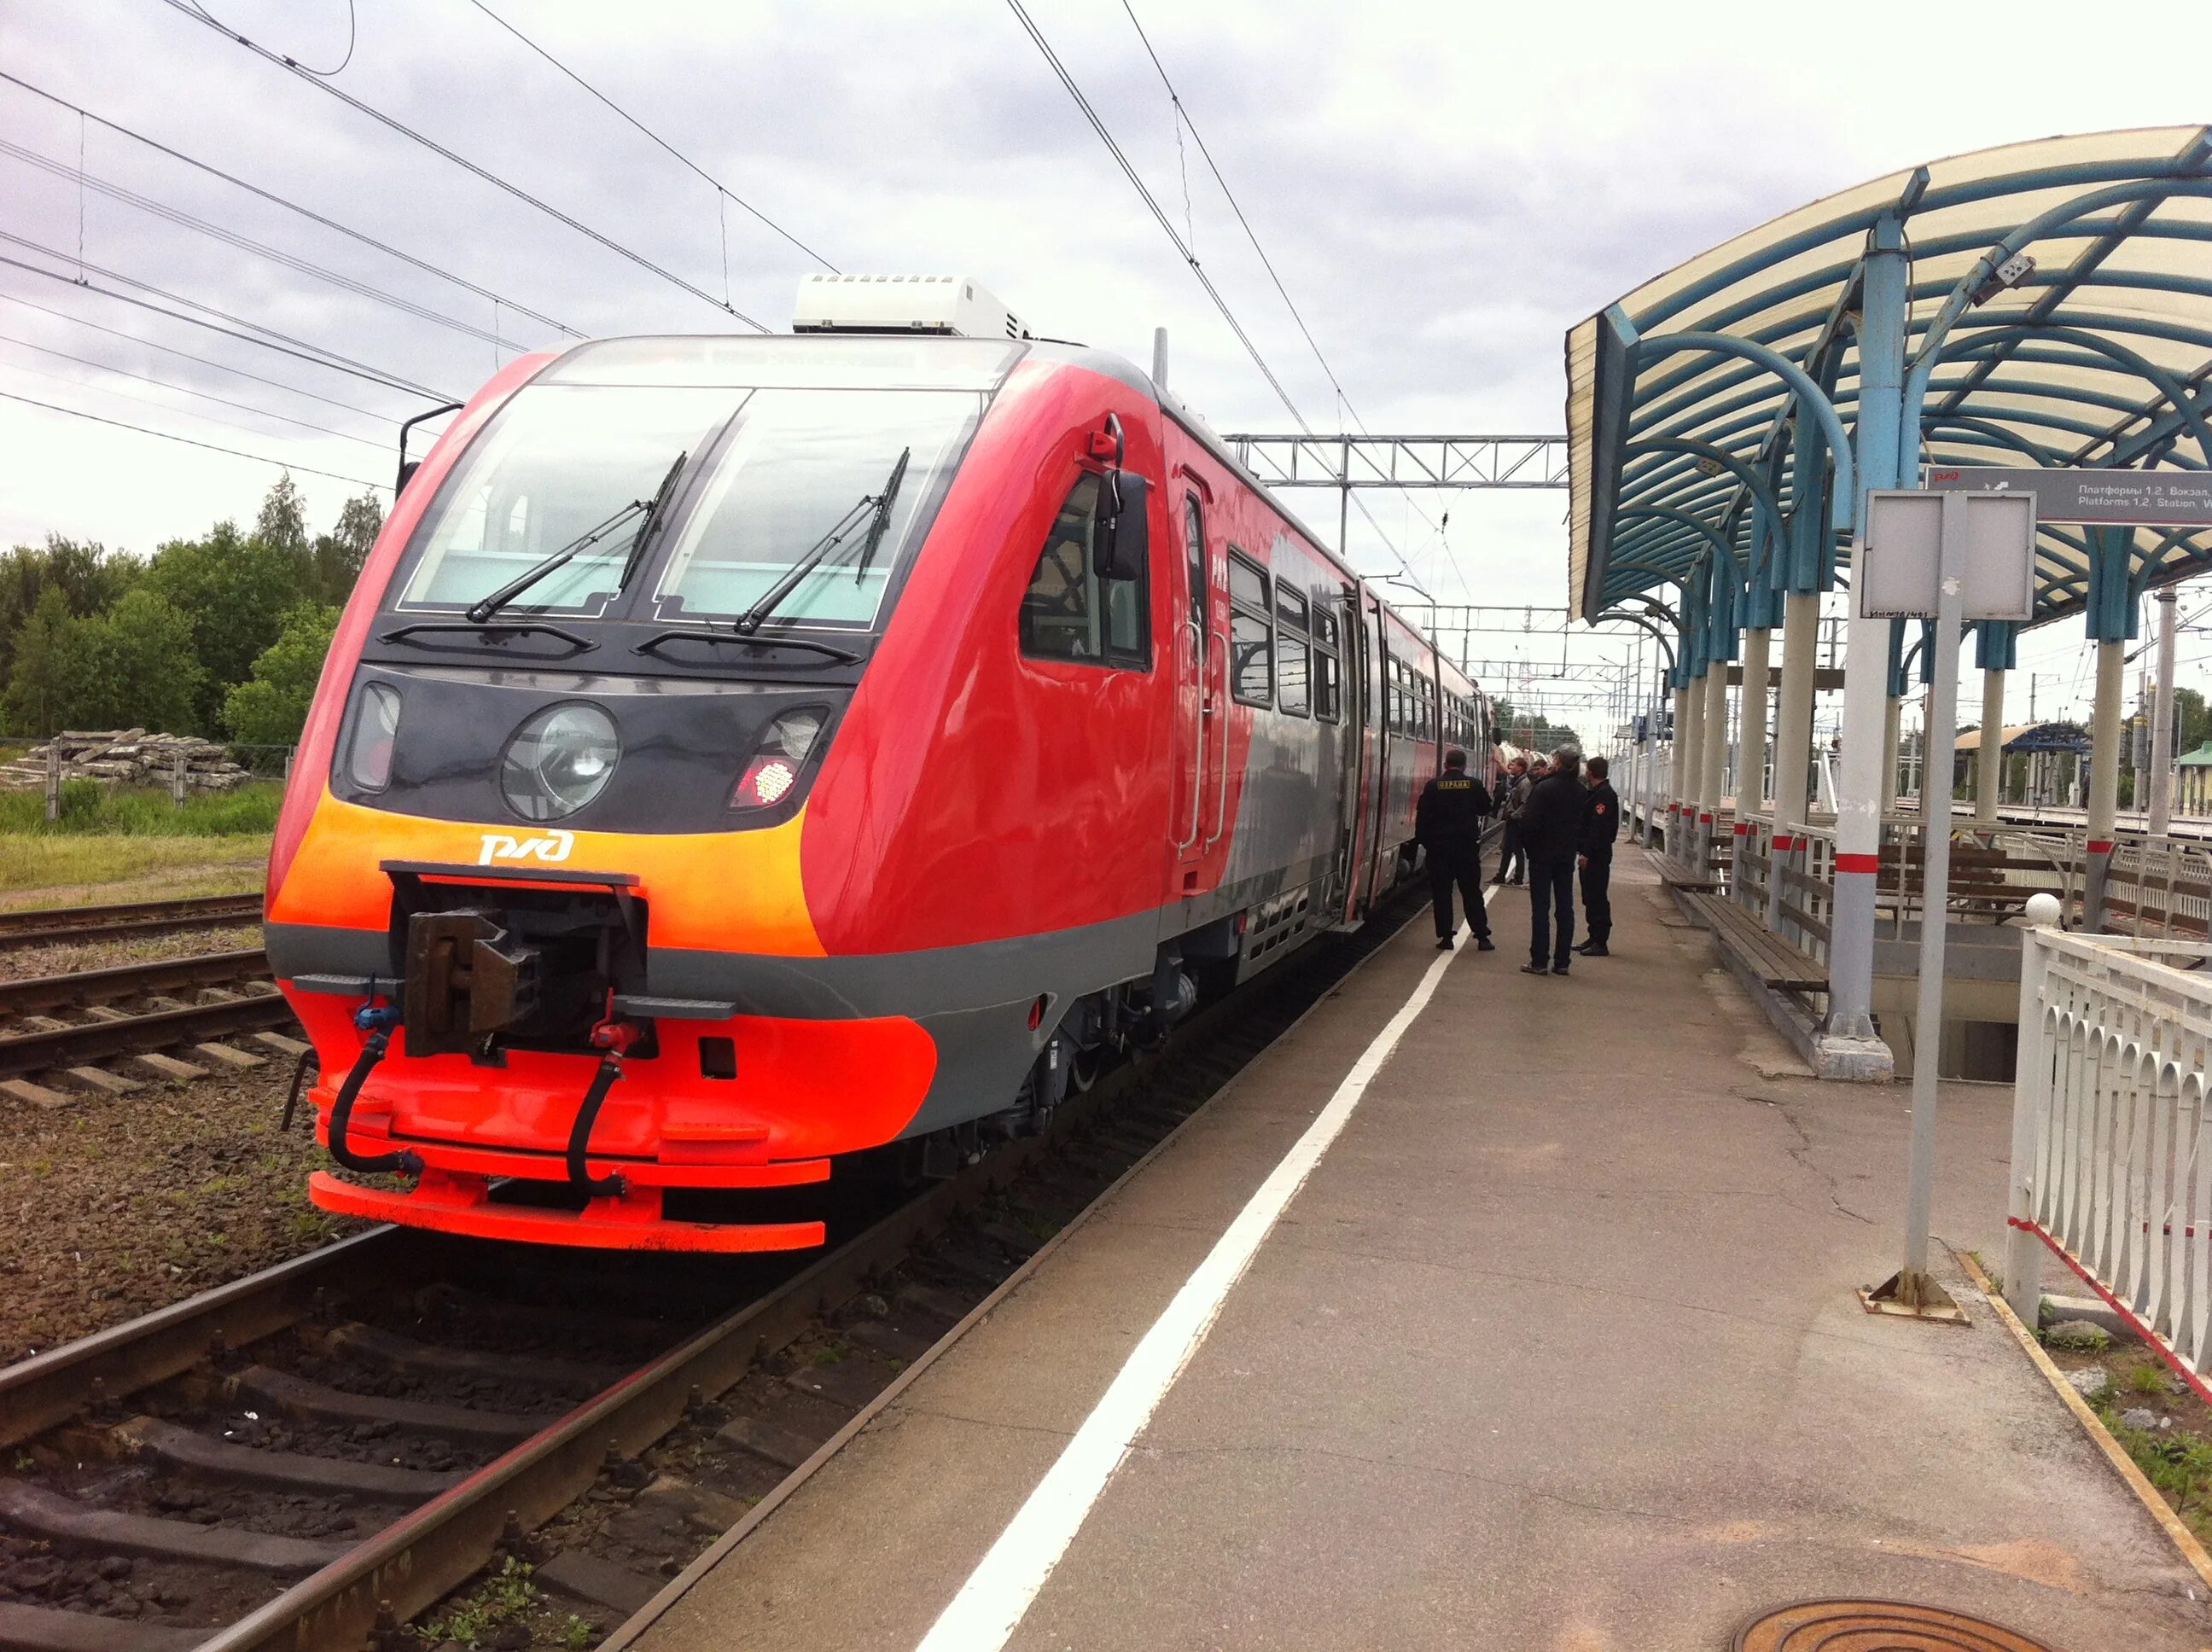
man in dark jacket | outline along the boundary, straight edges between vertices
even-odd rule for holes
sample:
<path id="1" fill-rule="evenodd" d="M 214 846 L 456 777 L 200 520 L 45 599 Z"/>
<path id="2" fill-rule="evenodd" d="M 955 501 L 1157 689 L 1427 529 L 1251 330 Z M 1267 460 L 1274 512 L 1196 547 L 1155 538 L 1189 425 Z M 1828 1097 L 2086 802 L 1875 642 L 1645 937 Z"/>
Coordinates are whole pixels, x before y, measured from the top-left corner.
<path id="1" fill-rule="evenodd" d="M 1569 744 L 1553 752 L 1550 771 L 1536 782 L 1519 813 L 1522 841 L 1528 859 L 1531 909 L 1531 960 L 1523 973 L 1540 975 L 1548 973 L 1563 977 L 1569 973 L 1574 926 L 1573 874 L 1583 837 L 1585 794 L 1580 777 L 1581 756 L 1577 749 Z"/>
<path id="2" fill-rule="evenodd" d="M 1609 878 L 1619 825 L 1619 799 L 1609 781 L 1607 759 L 1595 756 L 1586 764 L 1591 784 L 1585 794 L 1583 832 L 1578 860 L 1583 902 L 1589 938 L 1577 951 L 1586 957 L 1607 957 L 1610 928 Z"/>
<path id="3" fill-rule="evenodd" d="M 1480 951 L 1494 951 L 1481 890 L 1480 861 L 1481 827 L 1492 807 L 1487 787 L 1467 771 L 1465 752 L 1455 749 L 1445 755 L 1443 774 L 1428 782 L 1417 803 L 1416 834 L 1428 857 L 1438 951 L 1452 951 L 1456 926 L 1453 908 L 1453 890 L 1458 888 Z"/>

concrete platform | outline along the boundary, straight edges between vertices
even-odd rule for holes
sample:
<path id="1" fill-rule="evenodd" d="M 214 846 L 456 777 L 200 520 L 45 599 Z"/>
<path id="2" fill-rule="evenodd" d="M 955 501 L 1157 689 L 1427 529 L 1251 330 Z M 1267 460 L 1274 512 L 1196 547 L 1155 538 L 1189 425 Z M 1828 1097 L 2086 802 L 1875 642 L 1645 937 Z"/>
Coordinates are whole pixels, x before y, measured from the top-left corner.
<path id="1" fill-rule="evenodd" d="M 1633 1652 L 1722 1648 L 1752 1614 L 1812 1595 L 1876 1595 L 1929 1601 L 1993 1618 L 2069 1652 L 2196 1652 L 2212 1644 L 2205 1590 L 1985 1309 L 1969 1329 L 1867 1318 L 1850 1293 L 1892 1272 L 1899 1246 L 1907 1093 L 1814 1082 L 1626 850 L 1617 873 L 1615 953 L 1560 980 L 1525 976 L 1526 896 L 1499 891 L 1495 954 L 1463 951 L 1253 1262 L 1006 1643 L 1014 1648 L 1316 1649 L 1404 1647 Z M 1250 1068 L 1146 1170 L 1066 1236 L 1029 1278 L 639 1638 L 650 1652 L 915 1648 L 1082 1424 L 1136 1345 L 1436 958 L 1419 921 Z M 1936 1228 L 1953 1245 L 2000 1256 L 2009 1091 L 1947 1086 Z M 1955 1266 L 1945 1280 L 1979 1309 Z"/>

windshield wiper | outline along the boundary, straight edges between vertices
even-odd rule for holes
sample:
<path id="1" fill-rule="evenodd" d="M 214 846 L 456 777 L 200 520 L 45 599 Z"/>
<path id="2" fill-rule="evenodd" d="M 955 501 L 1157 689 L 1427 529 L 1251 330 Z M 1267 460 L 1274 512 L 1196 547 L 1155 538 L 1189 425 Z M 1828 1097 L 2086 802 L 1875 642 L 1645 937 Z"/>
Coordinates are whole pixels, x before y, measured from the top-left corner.
<path id="1" fill-rule="evenodd" d="M 647 500 L 634 500 L 596 526 L 568 542 L 510 581 L 465 610 L 468 619 L 480 624 L 550 574 L 562 568 L 632 518 L 648 512 L 652 507 Z"/>
<path id="2" fill-rule="evenodd" d="M 866 513 L 872 526 L 856 574 L 856 584 L 875 550 L 887 525 L 890 503 L 902 481 L 912 449 L 902 450 L 880 495 L 865 495 L 842 514 L 827 533 L 798 559 L 735 623 L 734 629 L 742 635 L 750 635 L 833 553 Z"/>
<path id="3" fill-rule="evenodd" d="M 656 491 L 634 537 L 617 586 L 617 594 L 626 589 L 639 564 L 656 526 L 661 519 L 672 494 L 676 482 L 688 458 L 688 449 L 678 454 Z"/>
<path id="4" fill-rule="evenodd" d="M 888 527 L 891 506 L 900 489 L 912 452 L 909 446 L 902 450 L 892 470 L 883 493 L 878 499 L 870 528 L 855 568 L 854 586 L 860 584 Z"/>

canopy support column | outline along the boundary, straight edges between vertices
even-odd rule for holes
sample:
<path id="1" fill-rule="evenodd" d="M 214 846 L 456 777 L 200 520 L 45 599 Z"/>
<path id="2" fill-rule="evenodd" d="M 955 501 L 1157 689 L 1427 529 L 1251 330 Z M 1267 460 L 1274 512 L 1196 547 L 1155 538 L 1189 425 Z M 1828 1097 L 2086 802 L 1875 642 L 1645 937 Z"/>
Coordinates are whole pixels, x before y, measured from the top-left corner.
<path id="1" fill-rule="evenodd" d="M 1673 687 L 1671 697 L 1671 730 L 1667 791 L 1668 810 L 1664 828 L 1662 849 L 1671 859 L 1682 859 L 1684 848 L 1681 800 L 1685 787 L 1684 775 L 1691 733 L 1687 683 L 1680 683 Z"/>
<path id="2" fill-rule="evenodd" d="M 1706 701 L 1702 672 L 1686 684 L 1683 694 L 1684 716 L 1678 741 L 1679 771 L 1674 777 L 1674 793 L 1677 802 L 1676 832 L 1670 835 L 1670 850 L 1677 859 L 1692 865 L 1696 865 L 1699 842 L 1698 817 L 1706 732 L 1704 720 Z"/>
<path id="3" fill-rule="evenodd" d="M 1819 616 L 1819 596 L 1815 591 L 1790 592 L 1784 597 L 1784 648 L 1777 723 L 1773 813 L 1774 832 L 1765 915 L 1767 928 L 1780 932 L 1783 925 L 1781 908 L 1784 869 L 1795 867 L 1803 856 L 1801 837 L 1808 814 L 1808 783 Z"/>
<path id="4" fill-rule="evenodd" d="M 1698 791 L 1698 865 L 1701 875 L 1709 875 L 1716 865 L 1715 841 L 1728 746 L 1728 705 L 1725 662 L 1717 659 L 1710 664 L 1705 683 L 1705 699 L 1701 748 L 1702 765 Z"/>
<path id="5" fill-rule="evenodd" d="M 1815 1068 L 1826 1076 L 1888 1083 L 1894 1074 L 1894 1055 L 1875 1034 L 1871 1014 L 1874 938 L 1881 843 L 1883 752 L 1890 621 L 1853 615 L 1849 622 L 1828 968 L 1828 1011 Z M 1856 430 L 1859 489 L 1885 489 L 1897 486 L 1903 420 L 1907 274 L 1901 225 L 1887 216 L 1872 228 L 1865 254 L 1860 337 L 1861 385 Z M 1848 519 L 1859 520 L 1855 494 Z M 1940 1029 L 1929 1030 L 1930 1047 L 1940 1042 Z"/>
<path id="6" fill-rule="evenodd" d="M 1771 629 L 1760 626 L 1747 629 L 1744 635 L 1742 683 L 1739 694 L 1739 757 L 1735 787 L 1734 833 L 1738 865 L 1733 882 L 1739 901 L 1745 898 L 1746 887 L 1741 873 L 1741 854 L 1748 842 L 1753 822 L 1764 812 L 1770 676 Z M 1769 880 L 1773 877 L 1770 856 Z"/>
<path id="7" fill-rule="evenodd" d="M 1977 760 L 1975 819 L 1979 825 L 1994 825 L 1997 819 L 2003 750 L 2003 724 L 2006 672 L 1996 669 L 1984 670 L 1981 729 Z"/>
<path id="8" fill-rule="evenodd" d="M 2091 774 L 2087 801 L 2087 857 L 2084 890 L 2084 928 L 2094 932 L 2106 928 L 2107 881 L 2114 847 L 2122 738 L 2122 702 L 2124 692 L 2124 643 L 2118 640 L 2097 642 L 2098 678 L 2092 729 Z"/>

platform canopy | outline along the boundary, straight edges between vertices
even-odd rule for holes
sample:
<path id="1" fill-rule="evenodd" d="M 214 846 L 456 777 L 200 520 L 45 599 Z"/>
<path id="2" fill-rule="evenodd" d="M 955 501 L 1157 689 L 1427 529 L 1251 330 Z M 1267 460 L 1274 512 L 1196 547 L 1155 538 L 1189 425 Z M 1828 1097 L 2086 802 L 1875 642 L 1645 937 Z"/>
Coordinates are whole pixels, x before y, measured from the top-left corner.
<path id="1" fill-rule="evenodd" d="M 1871 180 L 1780 216 L 1648 282 L 1568 334 L 1571 604 L 1585 619 L 1665 592 L 1723 542 L 1753 623 L 1764 623 L 1757 590 L 1818 590 L 1849 581 L 1849 519 L 1856 500 L 1834 500 L 1828 441 L 1839 428 L 1856 446 L 1863 280 L 1878 233 L 1907 256 L 1905 365 L 1929 367 L 1918 409 L 1920 465 L 2207 469 L 2212 448 L 2212 137 L 2201 126 L 2052 137 L 1944 159 Z M 2183 577 L 2212 562 L 2212 530 L 2052 525 L 2039 530 L 2036 623 L 2088 610 L 2110 635 L 2144 588 Z M 1725 355 L 1683 334 L 1762 346 L 1803 373 L 1833 408 L 1833 422 L 1758 350 Z M 2025 281 L 2000 288 L 1989 274 L 2015 251 L 2035 260 Z M 1906 442 L 1901 479 L 1913 485 Z"/>

